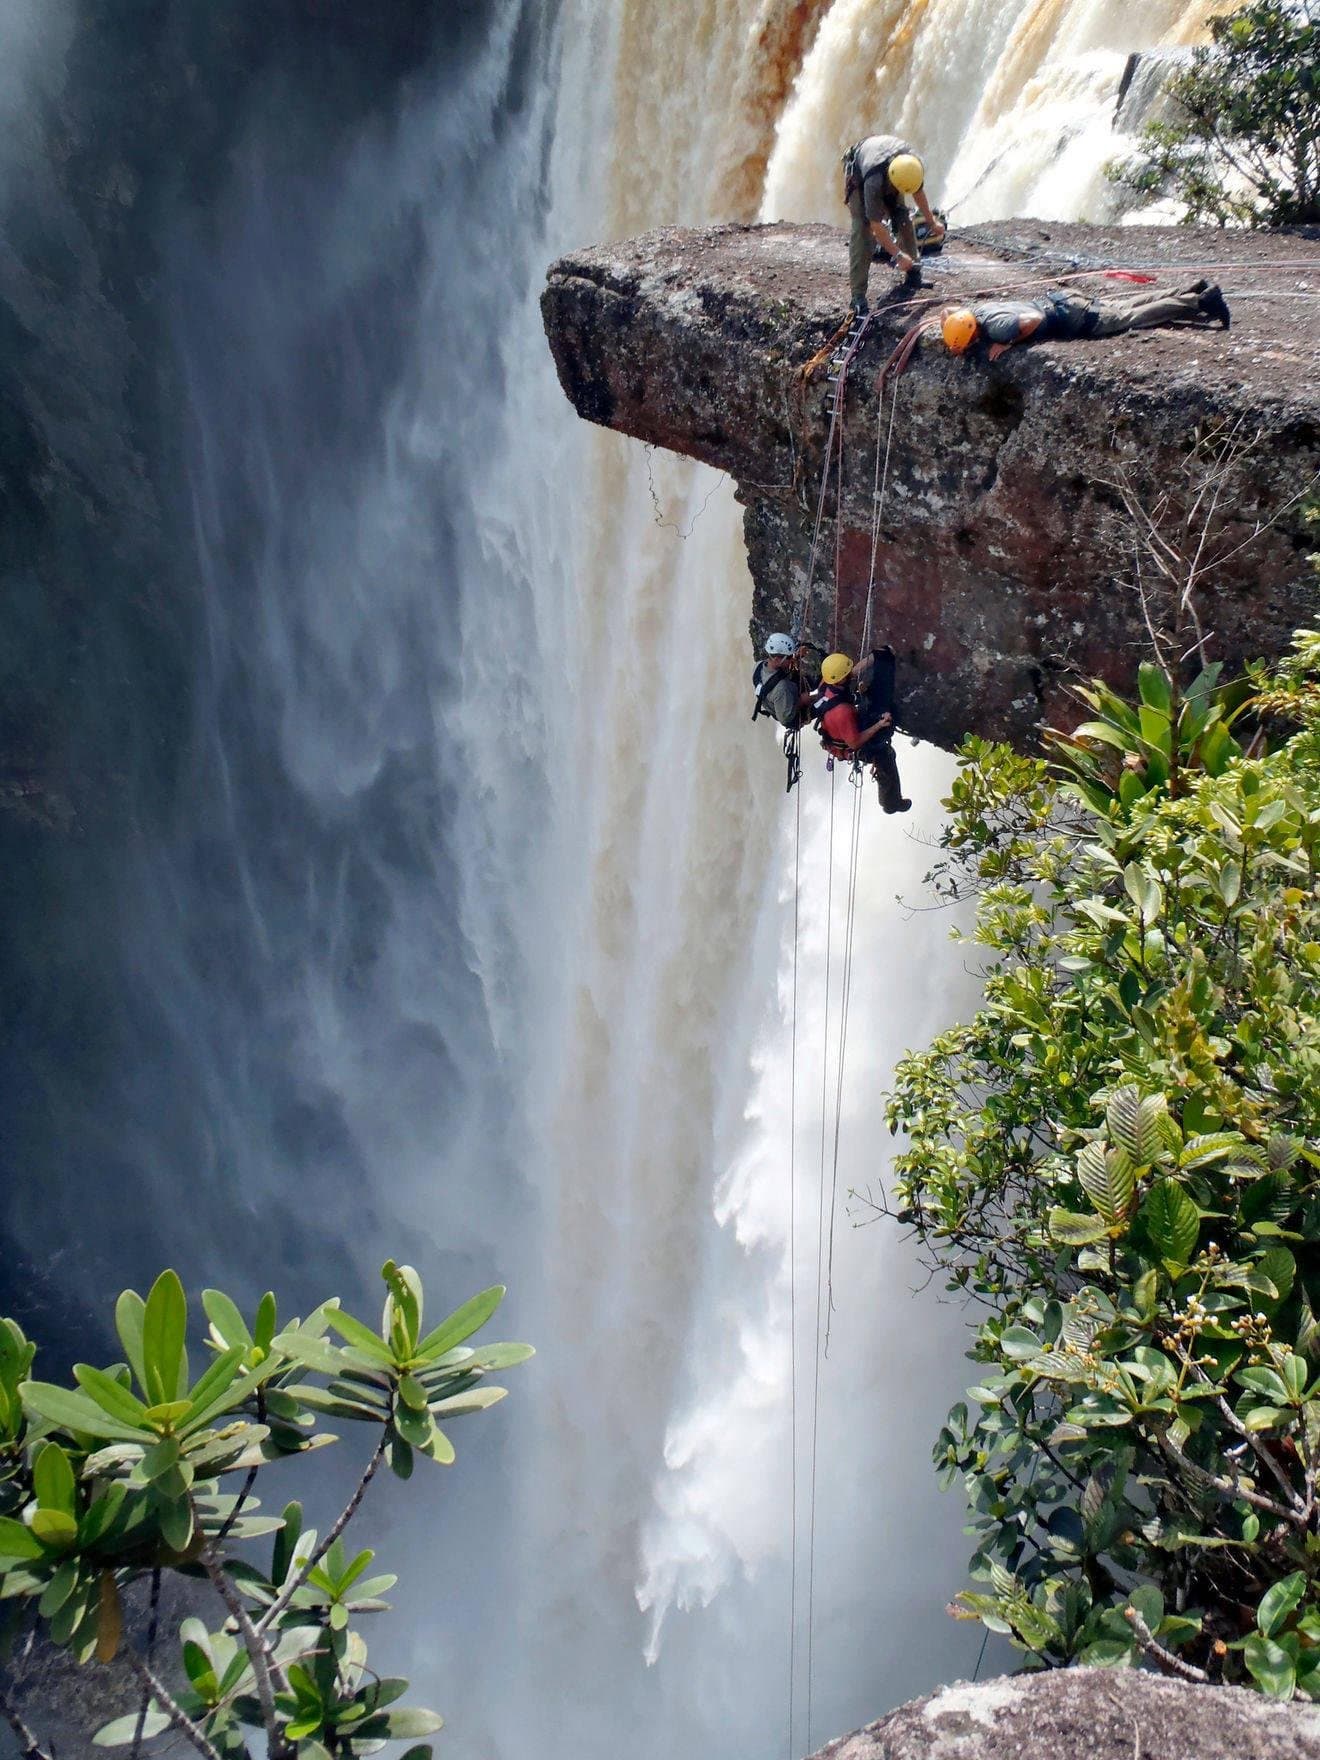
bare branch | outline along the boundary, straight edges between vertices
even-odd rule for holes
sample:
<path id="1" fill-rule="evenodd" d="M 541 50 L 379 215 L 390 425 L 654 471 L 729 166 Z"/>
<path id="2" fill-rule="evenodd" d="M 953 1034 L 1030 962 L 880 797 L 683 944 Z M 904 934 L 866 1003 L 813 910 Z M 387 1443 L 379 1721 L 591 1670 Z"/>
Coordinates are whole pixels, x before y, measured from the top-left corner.
<path id="1" fill-rule="evenodd" d="M 382 1425 L 381 1433 L 375 1450 L 356 1488 L 336 1521 L 301 1569 L 290 1581 L 253 1629 L 262 1636 L 287 1608 L 298 1589 L 303 1586 L 311 1572 L 342 1533 L 356 1512 L 368 1487 L 384 1458 L 388 1434 L 388 1425 Z"/>
<path id="2" fill-rule="evenodd" d="M 22 1760 L 52 1760 L 52 1756 L 43 1749 L 22 1716 L 18 1708 L 6 1694 L 0 1691 L 0 1713 L 10 1725 L 19 1742 Z"/>
<path id="3" fill-rule="evenodd" d="M 251 1664 L 258 1697 L 269 1740 L 271 1760 L 281 1760 L 291 1751 L 279 1728 L 274 1698 L 273 1659 L 269 1646 L 257 1628 L 224 1568 L 223 1559 L 209 1543 L 202 1550 L 201 1561 L 209 1579 L 219 1594 L 237 1627 Z"/>
<path id="4" fill-rule="evenodd" d="M 1124 1616 L 1131 1626 L 1138 1641 L 1144 1650 L 1170 1672 L 1187 1680 L 1206 1684 L 1210 1678 L 1205 1671 L 1184 1661 L 1159 1643 L 1136 1608 L 1130 1605 L 1123 1609 Z"/>
<path id="5" fill-rule="evenodd" d="M 224 1760 L 218 1750 L 201 1727 L 188 1716 L 148 1665 L 132 1649 L 123 1652 L 130 1668 L 147 1690 L 169 1722 L 206 1760 Z"/>

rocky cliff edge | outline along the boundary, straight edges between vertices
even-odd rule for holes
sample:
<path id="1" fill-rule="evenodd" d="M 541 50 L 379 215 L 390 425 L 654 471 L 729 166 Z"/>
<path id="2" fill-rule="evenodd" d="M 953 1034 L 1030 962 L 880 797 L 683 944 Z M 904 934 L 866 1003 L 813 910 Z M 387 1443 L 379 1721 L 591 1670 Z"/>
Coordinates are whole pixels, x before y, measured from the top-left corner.
<path id="1" fill-rule="evenodd" d="M 1148 645 L 1141 602 L 1131 580 L 1131 522 L 1115 484 L 1124 483 L 1149 507 L 1167 490 L 1166 519 L 1179 520 L 1197 492 L 1187 450 L 1199 427 L 1232 427 L 1249 445 L 1226 486 L 1200 601 L 1210 652 L 1230 663 L 1280 650 L 1317 612 L 1304 499 L 1320 465 L 1320 238 L 1147 228 L 1100 229 L 1022 221 L 957 232 L 926 268 L 928 287 L 914 304 L 881 264 L 872 269 L 873 319 L 850 374 L 843 426 L 843 494 L 829 496 L 805 628 L 817 641 L 855 648 L 861 637 L 870 567 L 878 418 L 879 372 L 913 322 L 950 299 L 1031 291 L 1059 282 L 1108 298 L 1138 290 L 1114 270 L 1153 276 L 1172 287 L 1201 274 L 1221 282 L 1233 310 L 1232 330 L 1184 328 L 1015 349 L 992 365 L 981 354 L 955 359 L 935 340 L 923 340 L 897 386 L 889 470 L 876 546 L 874 633 L 898 652 L 903 726 L 947 748 L 969 731 L 1031 745 L 1042 722 L 1069 718 L 1066 681 L 1095 673 L 1122 681 Z M 821 374 L 805 385 L 797 372 L 838 328 L 846 304 L 847 235 L 831 226 L 781 224 L 664 231 L 572 253 L 553 264 L 542 300 L 544 323 L 565 392 L 581 417 L 715 466 L 736 480 L 753 582 L 752 638 L 789 624 L 804 590 L 828 431 L 828 389 Z"/>

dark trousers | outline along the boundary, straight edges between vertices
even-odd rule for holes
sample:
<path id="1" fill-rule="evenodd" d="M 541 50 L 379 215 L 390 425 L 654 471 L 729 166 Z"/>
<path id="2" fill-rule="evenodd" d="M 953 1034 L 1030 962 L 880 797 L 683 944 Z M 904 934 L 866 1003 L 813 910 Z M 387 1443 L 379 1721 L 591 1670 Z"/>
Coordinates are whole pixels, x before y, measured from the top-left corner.
<path id="1" fill-rule="evenodd" d="M 1199 290 L 1189 289 L 1170 294 L 1164 291 L 1140 294 L 1122 300 L 1097 302 L 1093 321 L 1085 333 L 1091 336 L 1103 338 L 1132 330 L 1195 320 L 1201 313 Z"/>
<path id="2" fill-rule="evenodd" d="M 892 650 L 887 647 L 872 651 L 870 673 L 865 685 L 858 693 L 855 707 L 862 726 L 870 725 L 882 715 L 894 713 L 896 664 Z M 903 798 L 897 763 L 892 746 L 892 727 L 875 735 L 858 751 L 857 756 L 874 766 L 882 808 L 887 812 L 897 811 Z"/>

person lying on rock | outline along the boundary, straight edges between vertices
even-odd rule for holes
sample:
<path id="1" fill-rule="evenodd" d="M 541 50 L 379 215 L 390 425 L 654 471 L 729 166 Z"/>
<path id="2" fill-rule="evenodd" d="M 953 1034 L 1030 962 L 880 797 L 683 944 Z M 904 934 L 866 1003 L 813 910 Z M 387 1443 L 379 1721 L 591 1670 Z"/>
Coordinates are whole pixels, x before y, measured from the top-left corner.
<path id="1" fill-rule="evenodd" d="M 894 725 L 895 659 L 890 646 L 872 650 L 856 667 L 845 653 L 830 654 L 821 662 L 821 687 L 814 697 L 813 710 L 822 744 L 832 757 L 856 758 L 871 765 L 881 804 L 886 815 L 909 811 L 912 803 L 902 793 L 896 758 L 892 748 Z"/>
<path id="2" fill-rule="evenodd" d="M 1217 321 L 1227 330 L 1231 315 L 1220 288 L 1202 278 L 1175 292 L 1159 289 L 1116 300 L 1098 300 L 1076 291 L 1052 289 L 1035 298 L 986 299 L 946 311 L 938 321 L 945 345 L 953 352 L 960 355 L 980 339 L 989 344 L 988 357 L 992 362 L 1013 345 L 1044 340 L 1105 338 L 1136 329 L 1179 324 Z"/>
<path id="3" fill-rule="evenodd" d="M 810 645 L 796 643 L 790 635 L 777 632 L 767 637 L 763 658 L 754 666 L 753 681 L 756 697 L 753 720 L 765 714 L 789 731 L 797 730 L 812 719 L 812 697 L 818 683 L 821 653 Z"/>
<path id="4" fill-rule="evenodd" d="M 851 309 L 856 316 L 864 316 L 868 310 L 867 293 L 874 246 L 878 244 L 904 276 L 904 288 L 920 287 L 920 250 L 906 197 L 913 197 L 929 229 L 927 243 L 940 243 L 946 231 L 934 213 L 924 190 L 925 172 L 923 163 L 905 140 L 893 135 L 872 135 L 853 145 L 844 156 L 844 199 L 851 215 L 850 264 Z"/>

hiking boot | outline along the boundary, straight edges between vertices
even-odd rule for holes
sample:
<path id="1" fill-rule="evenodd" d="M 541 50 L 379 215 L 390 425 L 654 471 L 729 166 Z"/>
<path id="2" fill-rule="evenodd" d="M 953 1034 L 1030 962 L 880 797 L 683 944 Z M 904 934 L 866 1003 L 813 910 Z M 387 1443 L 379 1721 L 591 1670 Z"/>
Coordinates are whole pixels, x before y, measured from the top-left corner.
<path id="1" fill-rule="evenodd" d="M 923 287 L 920 265 L 917 264 L 905 274 L 902 286 L 905 293 L 915 292 Z"/>
<path id="2" fill-rule="evenodd" d="M 1199 309 L 1202 315 L 1219 322 L 1226 332 L 1230 327 L 1231 321 L 1230 312 L 1220 288 L 1216 285 L 1210 287 L 1199 295 Z"/>
<path id="3" fill-rule="evenodd" d="M 897 804 L 891 806 L 882 804 L 886 815 L 900 814 L 909 811 L 912 805 L 912 801 L 905 797 L 901 797 Z"/>

